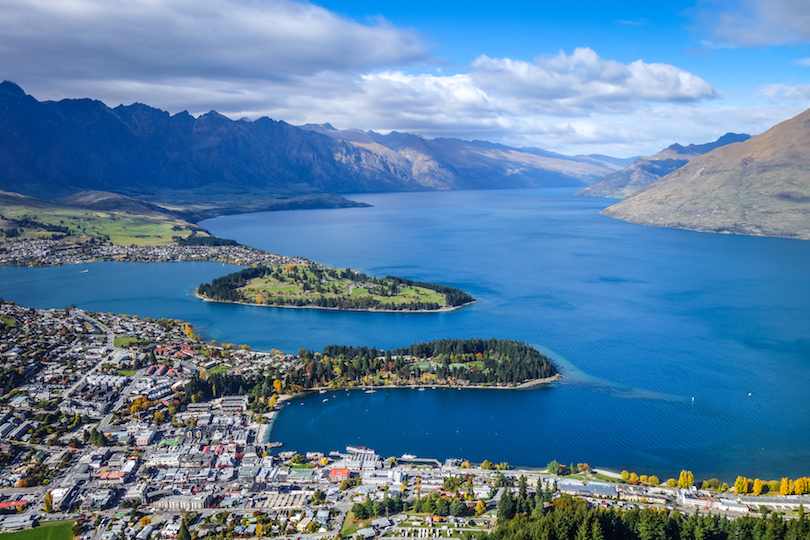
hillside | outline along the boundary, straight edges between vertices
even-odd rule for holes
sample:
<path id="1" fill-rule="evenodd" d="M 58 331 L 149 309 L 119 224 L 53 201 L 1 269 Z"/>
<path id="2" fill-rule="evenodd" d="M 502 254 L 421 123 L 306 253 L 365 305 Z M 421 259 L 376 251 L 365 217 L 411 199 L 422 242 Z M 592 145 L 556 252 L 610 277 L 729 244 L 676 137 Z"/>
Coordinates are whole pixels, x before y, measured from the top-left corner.
<path id="1" fill-rule="evenodd" d="M 191 236 L 209 236 L 207 232 L 169 210 L 121 195 L 101 192 L 84 192 L 56 201 L 47 201 L 10 192 L 0 191 L 0 243 L 22 239 L 50 239 L 81 243 L 89 240 L 113 243 L 119 245 L 172 245 Z"/>
<path id="2" fill-rule="evenodd" d="M 114 192 L 162 204 L 171 203 L 201 211 L 194 218 L 220 213 L 220 207 L 243 212 L 275 206 L 267 201 L 287 201 L 297 197 L 341 193 L 564 186 L 582 186 L 620 168 L 609 159 L 581 159 L 547 155 L 481 142 L 468 142 L 455 139 L 431 139 L 396 132 L 385 135 L 355 130 L 338 131 L 327 125 L 297 127 L 267 118 L 233 121 L 213 111 L 195 118 L 185 111 L 174 115 L 139 103 L 112 108 L 92 99 L 68 99 L 55 102 L 40 102 L 9 81 L 0 85 L 0 189 L 46 199 L 69 196 L 82 191 Z M 327 205 L 352 205 L 350 201 L 333 198 L 322 202 Z M 315 207 L 322 201 L 317 197 L 298 202 Z"/>
<path id="3" fill-rule="evenodd" d="M 685 147 L 676 143 L 652 156 L 642 157 L 624 169 L 610 174 L 577 192 L 576 195 L 616 198 L 624 198 L 656 182 L 665 176 L 675 171 L 696 157 L 728 144 L 747 140 L 751 136 L 743 134 L 728 133 L 713 142 L 699 145 L 691 144 Z"/>
<path id="4" fill-rule="evenodd" d="M 641 224 L 714 232 L 810 239 L 810 109 L 747 141 L 718 148 L 693 160 L 649 187 L 606 209 L 601 213 L 614 218 Z"/>

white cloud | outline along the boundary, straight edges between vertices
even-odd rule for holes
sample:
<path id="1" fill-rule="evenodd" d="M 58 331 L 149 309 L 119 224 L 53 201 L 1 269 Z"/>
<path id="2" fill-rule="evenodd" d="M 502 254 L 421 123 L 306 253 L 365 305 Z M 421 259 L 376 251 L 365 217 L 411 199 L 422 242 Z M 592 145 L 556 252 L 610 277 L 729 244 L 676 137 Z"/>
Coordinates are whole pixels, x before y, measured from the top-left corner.
<path id="1" fill-rule="evenodd" d="M 156 82 L 177 78 L 272 80 L 327 71 L 362 70 L 425 61 L 431 57 L 424 37 L 413 31 L 399 29 L 380 19 L 370 25 L 363 25 L 306 2 L 287 0 L 40 0 L 0 0 L 0 53 L 5 73 L 24 73 L 29 77 L 56 78 L 65 77 L 89 80 L 132 80 Z"/>
<path id="2" fill-rule="evenodd" d="M 712 46 L 717 47 L 752 47 L 804 43 L 810 42 L 810 3 L 806 0 L 700 0 L 694 9 L 690 10 L 696 20 L 696 28 L 699 33 L 712 36 Z"/>
<path id="3" fill-rule="evenodd" d="M 591 48 L 577 48 L 570 56 L 562 51 L 557 56 L 536 59 L 533 63 L 505 58 L 496 60 L 482 55 L 474 61 L 472 67 L 473 81 L 478 87 L 502 100 L 504 107 L 512 114 L 582 115 L 597 111 L 618 112 L 643 102 L 695 102 L 703 99 L 717 97 L 714 89 L 703 79 L 671 65 L 658 63 L 646 63 L 640 60 L 627 64 L 601 58 Z"/>
<path id="4" fill-rule="evenodd" d="M 809 58 L 797 59 L 792 62 L 793 64 L 805 67 L 810 67 L 810 56 Z"/>
<path id="5" fill-rule="evenodd" d="M 285 0 L 0 0 L 0 62 L 4 77 L 14 81 L 39 100 L 89 96 L 113 106 L 137 101 L 175 113 L 186 109 L 194 115 L 216 110 L 231 118 L 267 116 L 294 124 L 329 122 L 340 128 L 408 131 L 430 137 L 440 136 L 490 140 L 518 146 L 535 146 L 567 153 L 596 152 L 626 155 L 654 152 L 674 142 L 706 142 L 741 125 L 749 132 L 758 132 L 787 117 L 798 105 L 785 99 L 788 90 L 760 94 L 773 102 L 756 122 L 735 121 L 752 117 L 741 109 L 706 106 L 718 95 L 707 81 L 676 66 L 639 60 L 627 64 L 603 58 L 587 47 L 529 61 L 480 55 L 468 69 L 423 71 L 442 63 L 432 55 L 429 41 L 415 31 L 398 28 L 381 19 L 362 25 L 307 2 Z"/>
<path id="6" fill-rule="evenodd" d="M 799 84 L 791 86 L 780 84 L 763 85 L 757 89 L 755 93 L 755 97 L 773 102 L 780 101 L 803 101 L 810 100 L 810 84 Z"/>

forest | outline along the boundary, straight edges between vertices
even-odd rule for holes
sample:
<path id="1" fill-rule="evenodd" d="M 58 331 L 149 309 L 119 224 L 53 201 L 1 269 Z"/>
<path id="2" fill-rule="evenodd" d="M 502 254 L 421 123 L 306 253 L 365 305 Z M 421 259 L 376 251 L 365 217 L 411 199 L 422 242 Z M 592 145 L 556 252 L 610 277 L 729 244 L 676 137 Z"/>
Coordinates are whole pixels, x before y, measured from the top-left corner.
<path id="1" fill-rule="evenodd" d="M 554 500 L 551 506 L 524 504 L 522 509 L 519 494 L 517 498 L 510 495 L 503 498 L 498 508 L 499 527 L 488 536 L 489 540 L 757 540 L 805 540 L 810 538 L 810 528 L 801 508 L 798 519 L 786 521 L 781 515 L 774 513 L 768 518 L 742 516 L 732 519 L 706 513 L 688 515 L 651 508 L 622 510 L 613 508 L 603 509 L 591 507 L 584 500 L 572 498 L 566 495 Z"/>

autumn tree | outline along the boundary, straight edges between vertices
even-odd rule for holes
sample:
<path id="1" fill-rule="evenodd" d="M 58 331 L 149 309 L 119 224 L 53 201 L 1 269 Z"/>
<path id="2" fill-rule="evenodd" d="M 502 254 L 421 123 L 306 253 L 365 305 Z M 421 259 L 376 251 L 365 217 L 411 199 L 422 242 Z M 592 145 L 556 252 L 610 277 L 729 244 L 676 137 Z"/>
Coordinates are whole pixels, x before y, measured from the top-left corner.
<path id="1" fill-rule="evenodd" d="M 753 483 L 753 487 L 752 491 L 753 495 L 757 496 L 761 494 L 763 490 L 763 481 L 758 478 L 756 479 L 755 479 Z"/>
<path id="2" fill-rule="evenodd" d="M 740 494 L 744 494 L 748 493 L 748 479 L 743 476 L 738 476 L 734 483 L 734 487 L 735 493 Z"/>
<path id="3" fill-rule="evenodd" d="M 678 482 L 677 483 L 678 487 L 683 488 L 688 488 L 694 485 L 694 476 L 692 472 L 686 470 L 682 470 L 679 476 Z"/>
<path id="4" fill-rule="evenodd" d="M 53 513 L 53 499 L 51 491 L 47 491 L 44 497 L 43 502 L 43 508 L 46 513 Z"/>
<path id="5" fill-rule="evenodd" d="M 483 501 L 479 500 L 476 504 L 475 508 L 475 512 L 476 516 L 479 516 L 486 512 L 486 506 Z"/>
<path id="6" fill-rule="evenodd" d="M 790 495 L 792 490 L 790 489 L 789 480 L 789 479 L 785 477 L 781 479 L 780 488 L 780 494 L 783 495 Z"/>

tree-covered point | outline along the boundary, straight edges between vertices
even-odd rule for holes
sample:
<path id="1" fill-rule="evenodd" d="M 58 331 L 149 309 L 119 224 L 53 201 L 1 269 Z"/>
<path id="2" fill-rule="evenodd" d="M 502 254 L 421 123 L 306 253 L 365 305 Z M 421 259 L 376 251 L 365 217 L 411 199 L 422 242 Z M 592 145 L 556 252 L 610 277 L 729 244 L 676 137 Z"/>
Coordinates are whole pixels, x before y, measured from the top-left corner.
<path id="1" fill-rule="evenodd" d="M 249 268 L 215 279 L 209 284 L 201 284 L 197 290 L 198 294 L 211 300 L 269 305 L 302 307 L 307 306 L 351 310 L 438 310 L 444 308 L 461 306 L 474 301 L 473 297 L 464 291 L 448 286 L 424 282 L 418 282 L 393 276 L 378 278 L 348 269 L 328 268 L 313 264 L 301 265 L 288 265 L 260 266 Z"/>
<path id="2" fill-rule="evenodd" d="M 361 384 L 395 385 L 434 384 L 457 386 L 483 385 L 492 386 L 509 386 L 554 376 L 558 373 L 547 357 L 523 342 L 495 339 L 448 339 L 424 343 L 417 343 L 408 347 L 385 351 L 365 347 L 327 346 L 320 355 L 304 349 L 299 350 L 300 368 L 287 374 L 288 383 L 304 388 L 333 387 Z"/>
<path id="3" fill-rule="evenodd" d="M 237 241 L 231 239 L 227 239 L 211 236 L 198 236 L 193 234 L 185 239 L 179 236 L 175 237 L 176 241 L 179 246 L 204 246 L 208 247 L 219 246 L 235 246 L 239 245 Z"/>

